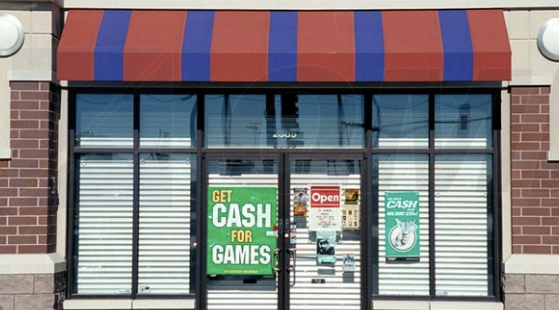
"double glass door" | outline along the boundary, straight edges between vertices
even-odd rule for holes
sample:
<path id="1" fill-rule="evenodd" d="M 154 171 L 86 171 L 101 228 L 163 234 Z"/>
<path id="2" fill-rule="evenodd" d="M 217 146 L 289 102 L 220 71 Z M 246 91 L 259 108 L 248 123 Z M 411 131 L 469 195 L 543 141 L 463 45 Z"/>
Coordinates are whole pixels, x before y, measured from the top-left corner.
<path id="1" fill-rule="evenodd" d="M 203 308 L 210 310 L 260 309 L 319 309 L 324 310 L 363 309 L 362 252 L 362 161 L 360 155 L 304 156 L 281 154 L 276 157 L 264 158 L 207 159 L 207 175 L 205 273 L 206 293 L 202 301 Z"/>

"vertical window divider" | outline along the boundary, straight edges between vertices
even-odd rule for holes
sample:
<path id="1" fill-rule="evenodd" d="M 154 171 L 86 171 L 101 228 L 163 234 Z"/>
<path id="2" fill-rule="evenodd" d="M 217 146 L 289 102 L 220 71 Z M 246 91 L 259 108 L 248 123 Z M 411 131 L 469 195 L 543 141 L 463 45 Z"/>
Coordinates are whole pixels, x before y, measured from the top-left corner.
<path id="1" fill-rule="evenodd" d="M 364 239 L 366 243 L 363 260 L 367 262 L 367 266 L 371 271 L 367 271 L 367 304 L 370 305 L 373 294 L 378 294 L 379 281 L 378 270 L 379 257 L 378 226 L 378 175 L 375 170 L 375 166 L 376 162 L 373 156 L 372 130 L 373 108 L 373 93 L 367 91 L 364 95 L 365 105 L 364 103 L 365 141 L 365 147 L 366 151 L 365 162 L 362 168 L 366 176 L 370 176 L 369 180 L 364 180 L 363 185 L 365 196 L 363 206 L 372 206 L 364 208 L 361 216 L 366 220 L 362 221 L 362 225 L 366 225 L 364 229 Z"/>
<path id="2" fill-rule="evenodd" d="M 205 138 L 204 134 L 205 122 L 205 97 L 203 92 L 197 92 L 197 135 L 196 140 L 197 172 L 198 183 L 197 186 L 198 199 L 196 207 L 196 217 L 197 221 L 196 226 L 196 243 L 197 243 L 195 256 L 196 262 L 196 283 L 190 287 L 196 288 L 196 304 L 198 309 L 206 309 L 207 290 L 206 269 L 206 263 L 205 259 L 206 255 L 206 218 L 204 208 L 206 201 L 207 175 L 205 157 L 203 150 Z"/>
<path id="3" fill-rule="evenodd" d="M 68 99 L 68 148 L 67 152 L 68 164 L 67 176 L 68 182 L 67 200 L 68 206 L 67 231 L 68 233 L 66 255 L 68 261 L 67 286 L 70 289 L 65 292 L 67 298 L 76 293 L 77 289 L 77 266 L 74 257 L 78 257 L 77 244 L 78 234 L 75 233 L 76 229 L 79 229 L 76 218 L 78 204 L 77 201 L 77 193 L 79 186 L 77 175 L 78 170 L 76 166 L 75 144 L 76 112 L 76 92 L 69 92 Z"/>
<path id="4" fill-rule="evenodd" d="M 134 92 L 133 115 L 133 191 L 133 215 L 132 230 L 133 234 L 132 247 L 132 290 L 131 294 L 134 299 L 138 293 L 139 263 L 139 219 L 140 215 L 139 204 L 139 197 L 140 191 L 139 186 L 140 176 L 139 143 L 139 135 L 140 111 L 139 107 L 140 101 L 140 96 L 137 91 Z"/>
<path id="5" fill-rule="evenodd" d="M 370 177 L 372 170 L 371 160 L 372 162 L 371 143 L 372 137 L 370 128 L 371 128 L 372 95 L 368 92 L 363 94 L 364 106 L 364 121 L 365 143 L 365 151 L 363 155 L 361 167 L 361 193 L 368 193 L 362 196 L 361 207 L 360 217 L 361 215 L 361 251 L 362 261 L 367 263 L 361 265 L 367 266 L 361 269 L 361 279 L 366 279 L 361 281 L 361 305 L 362 309 L 369 308 L 372 303 L 373 271 L 371 257 L 378 256 L 378 251 L 373 252 L 374 250 L 371 245 L 372 239 L 372 231 L 375 225 L 372 225 L 372 209 L 366 206 L 372 206 L 371 199 L 372 178 Z"/>
<path id="6" fill-rule="evenodd" d="M 501 129 L 502 125 L 501 120 L 501 91 L 496 91 L 492 95 L 492 112 L 493 124 L 492 128 L 493 140 L 492 167 L 493 181 L 492 192 L 493 196 L 491 209 L 492 215 L 492 228 L 493 247 L 491 255 L 493 260 L 493 291 L 496 301 L 501 300 L 501 288 L 500 290 L 501 277 L 503 270 L 501 264 L 501 235 L 500 233 L 502 225 L 501 210 L 502 206 L 500 202 L 502 201 L 502 177 L 500 173 L 501 169 Z"/>
<path id="7" fill-rule="evenodd" d="M 436 290 L 435 253 L 435 131 L 435 95 L 431 92 L 429 95 L 429 134 L 428 138 L 429 150 L 428 182 L 429 194 L 429 265 L 429 293 L 430 299 L 436 298 Z"/>

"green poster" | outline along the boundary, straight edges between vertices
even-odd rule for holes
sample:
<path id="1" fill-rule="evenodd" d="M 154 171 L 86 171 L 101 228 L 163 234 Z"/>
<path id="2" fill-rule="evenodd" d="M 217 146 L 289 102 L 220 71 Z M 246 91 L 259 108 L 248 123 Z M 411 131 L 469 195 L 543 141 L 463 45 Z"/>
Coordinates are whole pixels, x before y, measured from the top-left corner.
<path id="1" fill-rule="evenodd" d="M 420 231 L 419 227 L 420 221 L 419 196 L 419 192 L 410 191 L 406 192 L 385 192 L 385 226 L 386 258 L 387 261 L 419 261 L 420 253 Z"/>
<path id="2" fill-rule="evenodd" d="M 277 224 L 277 188 L 265 187 L 209 187 L 208 192 L 207 275 L 272 275 L 273 254 L 277 244 L 277 234 L 274 228 Z"/>

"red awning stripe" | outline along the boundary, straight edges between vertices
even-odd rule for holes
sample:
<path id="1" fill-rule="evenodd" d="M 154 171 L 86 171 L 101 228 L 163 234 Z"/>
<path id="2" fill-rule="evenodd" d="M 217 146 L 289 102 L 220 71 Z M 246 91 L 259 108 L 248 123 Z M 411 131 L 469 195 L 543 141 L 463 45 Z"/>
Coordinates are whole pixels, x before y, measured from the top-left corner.
<path id="1" fill-rule="evenodd" d="M 94 80 L 94 53 L 98 35 L 104 12 L 99 10 L 75 10 L 69 14 L 64 28 L 63 37 L 58 49 L 57 60 L 58 66 L 57 71 L 59 79 L 89 81 Z"/>
<path id="2" fill-rule="evenodd" d="M 456 81 L 492 81 L 511 80 L 511 50 L 502 10 L 346 11 L 304 11 L 298 12 L 242 11 L 100 11 L 70 10 L 58 51 L 58 77 L 62 80 L 80 81 L 241 82 L 433 82 Z"/>
<path id="3" fill-rule="evenodd" d="M 210 66 L 211 66 L 211 81 L 245 82 L 268 81 L 268 48 L 270 21 L 270 13 L 266 11 L 217 11 L 215 14 Z"/>
<path id="4" fill-rule="evenodd" d="M 468 12 L 468 19 L 469 23 L 474 55 L 473 74 L 473 81 L 479 81 L 511 80 L 511 49 L 507 33 L 503 12 L 500 10 L 472 10 Z"/>

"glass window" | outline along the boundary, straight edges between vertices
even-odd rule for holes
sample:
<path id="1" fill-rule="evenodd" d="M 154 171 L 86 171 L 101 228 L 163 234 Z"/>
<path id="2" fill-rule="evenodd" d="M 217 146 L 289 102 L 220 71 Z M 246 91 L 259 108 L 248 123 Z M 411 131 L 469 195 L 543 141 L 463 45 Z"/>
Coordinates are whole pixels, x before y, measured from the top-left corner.
<path id="1" fill-rule="evenodd" d="M 271 123 L 273 119 L 269 120 L 267 109 L 265 95 L 206 95 L 205 100 L 205 107 L 206 145 L 209 147 L 266 147 L 267 143 L 267 134 Z"/>
<path id="2" fill-rule="evenodd" d="M 276 95 L 273 104 L 267 103 L 265 95 L 207 95 L 205 100 L 206 116 L 206 143 L 207 147 L 268 148 L 358 148 L 364 146 L 364 120 L 363 111 L 364 107 L 363 96 L 353 95 L 312 95 L 288 93 L 281 95 Z"/>
<path id="3" fill-rule="evenodd" d="M 140 146 L 146 148 L 190 148 L 195 147 L 196 127 L 196 95 L 161 95 L 147 94 L 140 96 Z"/>
<path id="4" fill-rule="evenodd" d="M 75 132 L 76 146 L 83 147 L 100 147 L 115 148 L 132 147 L 133 141 L 133 95 L 88 94 L 78 94 L 76 97 L 76 127 Z"/>
<path id="5" fill-rule="evenodd" d="M 76 157 L 76 194 L 73 231 L 75 237 L 72 293 L 82 295 L 185 295 L 195 292 L 194 274 L 196 267 L 193 253 L 196 243 L 195 227 L 197 194 L 196 165 L 196 154 L 193 148 L 196 129 L 196 97 L 187 95 L 86 95 L 78 94 L 76 112 L 76 141 L 80 147 L 95 147 L 95 153 L 87 153 L 87 149 L 78 150 Z M 185 152 L 132 153 L 141 146 L 149 148 L 185 148 Z M 115 147 L 130 147 L 116 152 Z M 140 137 L 138 142 L 134 141 L 133 136 Z"/>
<path id="6" fill-rule="evenodd" d="M 491 196 L 492 168 L 491 155 L 437 155 L 435 165 L 435 242 L 436 294 L 440 296 L 490 296 L 494 294 L 493 286 L 492 253 L 492 201 Z"/>
<path id="7" fill-rule="evenodd" d="M 140 155 L 139 240 L 138 294 L 186 294 L 190 292 L 191 266 L 196 262 L 191 257 L 192 232 L 195 227 L 191 222 L 196 200 L 196 163 L 194 155 L 182 154 L 149 153 Z"/>
<path id="8" fill-rule="evenodd" d="M 76 220 L 76 226 L 74 230 L 77 252 L 75 257 L 76 279 L 75 291 L 79 294 L 130 294 L 132 286 L 133 184 L 133 163 L 131 154 L 87 154 L 79 157 L 77 161 L 78 165 Z"/>
<path id="9" fill-rule="evenodd" d="M 435 95 L 435 147 L 445 149 L 456 149 L 489 148 L 492 144 L 492 97 L 488 94 L 470 94 L 466 95 Z"/>
<path id="10" fill-rule="evenodd" d="M 375 289 L 375 294 L 386 295 L 429 295 L 429 268 L 430 264 L 429 249 L 429 167 L 428 155 L 383 154 L 373 156 L 374 175 L 377 204 L 374 209 L 378 211 L 378 265 L 378 270 L 373 272 L 378 278 L 378 285 Z M 386 201 L 400 195 L 415 195 L 418 199 L 419 215 L 414 218 L 404 212 L 399 213 L 387 214 Z M 413 228 L 411 236 L 419 236 L 419 238 L 400 239 L 401 246 L 405 246 L 407 242 L 418 242 L 416 249 L 401 249 L 400 245 L 391 247 L 401 252 L 402 255 L 395 255 L 389 252 L 390 244 L 397 236 L 391 239 L 393 228 L 407 224 Z M 408 256 L 405 260 L 399 260 L 404 256 Z M 397 208 L 398 211 L 406 208 Z"/>
<path id="11" fill-rule="evenodd" d="M 429 124 L 429 100 L 428 95 L 374 95 L 373 100 L 373 147 L 384 149 L 403 149 L 424 148 L 428 148 Z"/>
<path id="12" fill-rule="evenodd" d="M 359 148 L 364 146 L 364 97 L 359 95 L 317 95 L 288 93 L 283 95 L 275 95 L 276 122 L 271 135 L 273 146 L 280 148 Z"/>

